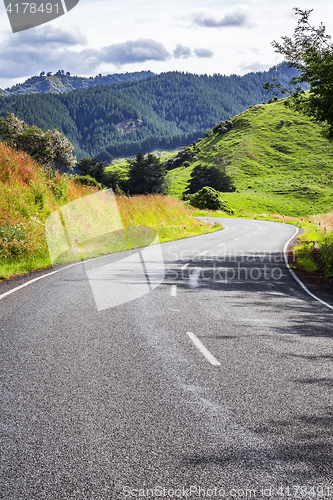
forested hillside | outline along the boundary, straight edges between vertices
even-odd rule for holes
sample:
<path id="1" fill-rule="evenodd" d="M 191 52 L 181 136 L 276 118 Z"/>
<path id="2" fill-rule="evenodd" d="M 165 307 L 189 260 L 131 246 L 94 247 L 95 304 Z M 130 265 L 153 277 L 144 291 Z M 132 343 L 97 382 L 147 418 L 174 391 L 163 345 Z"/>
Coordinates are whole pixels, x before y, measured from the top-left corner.
<path id="1" fill-rule="evenodd" d="M 140 81 L 98 86 L 61 94 L 36 94 L 4 97 L 0 97 L 0 115 L 5 116 L 8 111 L 14 113 L 29 124 L 34 124 L 43 129 L 57 129 L 67 137 L 74 145 L 78 158 L 98 156 L 100 160 L 108 162 L 114 157 L 136 154 L 138 151 L 147 152 L 157 148 L 174 148 L 191 142 L 220 121 L 244 111 L 249 105 L 260 103 L 269 97 L 263 87 L 264 83 L 276 78 L 283 83 L 288 83 L 294 72 L 282 64 L 266 72 L 250 73 L 244 76 L 198 75 L 172 72 L 151 76 Z"/>
<path id="2" fill-rule="evenodd" d="M 146 71 L 127 73 L 112 74 L 104 76 L 100 74 L 93 77 L 72 76 L 69 72 L 65 72 L 60 70 L 52 76 L 52 72 L 47 73 L 43 72 L 38 76 L 32 76 L 24 82 L 5 89 L 0 89 L 0 96 L 21 95 L 35 93 L 62 93 L 83 88 L 87 88 L 102 85 L 124 82 L 131 82 L 146 78 L 155 74 L 150 71 Z"/>

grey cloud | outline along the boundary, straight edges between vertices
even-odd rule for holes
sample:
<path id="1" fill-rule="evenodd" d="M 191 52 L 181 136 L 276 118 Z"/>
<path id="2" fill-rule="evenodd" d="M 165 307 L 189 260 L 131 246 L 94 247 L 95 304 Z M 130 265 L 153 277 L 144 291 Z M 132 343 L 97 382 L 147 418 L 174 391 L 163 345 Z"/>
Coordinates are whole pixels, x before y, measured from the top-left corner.
<path id="1" fill-rule="evenodd" d="M 162 44 L 152 39 L 143 39 L 116 44 L 100 49 L 86 49 L 79 51 L 72 50 L 73 47 L 83 43 L 85 39 L 79 31 L 71 31 L 64 29 L 53 29 L 37 28 L 28 32 L 22 32 L 2 40 L 2 50 L 0 54 L 0 74 L 3 79 L 14 79 L 36 74 L 42 71 L 55 71 L 59 69 L 69 70 L 73 74 L 92 74 L 98 71 L 102 63 L 111 63 L 118 67 L 130 63 L 138 63 L 152 60 L 159 61 L 165 61 L 171 56 Z"/>
<path id="2" fill-rule="evenodd" d="M 162 44 L 152 39 L 140 39 L 136 41 L 127 41 L 123 43 L 115 44 L 109 46 L 102 49 L 101 60 L 104 62 L 112 63 L 119 66 L 124 64 L 145 62 L 150 60 L 161 61 L 165 61 L 171 56 Z"/>
<path id="3" fill-rule="evenodd" d="M 210 58 L 214 56 L 214 54 L 210 49 L 198 48 L 194 50 L 195 54 L 198 58 Z"/>
<path id="4" fill-rule="evenodd" d="M 43 71 L 55 71 L 59 69 L 69 70 L 73 73 L 79 71 L 86 74 L 89 70 L 93 70 L 99 62 L 99 51 L 84 50 L 79 53 L 71 49 L 81 43 L 85 40 L 80 33 L 75 31 L 71 33 L 66 30 L 60 29 L 51 29 L 47 30 L 43 29 L 30 30 L 31 32 L 23 32 L 7 37 L 1 41 L 0 64 L 0 74 L 3 79 L 15 79 L 33 75 Z"/>
<path id="5" fill-rule="evenodd" d="M 0 71 L 1 77 L 6 79 L 18 78 L 38 73 L 43 70 L 50 70 L 55 71 L 62 68 L 72 71 L 72 62 L 75 69 L 78 65 L 78 53 L 69 49 L 78 45 L 82 45 L 86 43 L 86 37 L 78 30 L 65 28 L 43 27 L 21 32 L 14 35 L 10 35 L 1 40 L 0 67 Z"/>
<path id="6" fill-rule="evenodd" d="M 191 57 L 208 58 L 213 56 L 213 52 L 208 49 L 197 48 L 193 51 L 189 47 L 178 44 L 171 55 L 163 44 L 151 39 L 141 39 L 112 45 L 99 49 L 93 49 L 73 50 L 76 46 L 84 44 L 85 39 L 79 31 L 72 31 L 61 28 L 36 28 L 36 29 L 9 36 L 1 41 L 2 49 L 0 53 L 0 75 L 3 80 L 10 80 L 27 77 L 45 70 L 54 72 L 60 69 L 76 74 L 93 74 L 99 72 L 101 66 L 110 63 L 118 67 L 131 63 L 143 63 L 149 61 L 165 61 L 172 57 L 176 59 L 185 59 Z"/>
<path id="7" fill-rule="evenodd" d="M 9 37 L 7 42 L 11 47 L 15 46 L 24 49 L 36 47 L 41 50 L 46 44 L 56 48 L 80 45 L 85 45 L 87 42 L 86 36 L 81 33 L 79 29 L 68 28 L 64 27 L 57 28 L 53 27 L 43 27 L 21 32 Z"/>
<path id="8" fill-rule="evenodd" d="M 179 44 L 178 44 L 176 48 L 173 52 L 174 57 L 177 59 L 183 58 L 185 59 L 191 57 L 192 53 L 191 49 L 188 47 L 183 46 Z"/>
<path id="9" fill-rule="evenodd" d="M 0 56 L 0 74 L 3 79 L 14 79 L 31 76 L 42 71 L 51 71 L 55 72 L 59 69 L 63 69 L 69 71 L 73 74 L 88 74 L 96 71 L 100 62 L 98 59 L 99 54 L 98 51 L 82 51 L 78 53 L 73 51 L 67 50 L 55 51 L 49 50 L 37 51 L 26 51 L 12 50 Z"/>
<path id="10" fill-rule="evenodd" d="M 196 15 L 193 20 L 195 24 L 199 26 L 211 28 L 230 27 L 241 27 L 249 24 L 249 16 L 243 12 L 239 11 L 234 12 L 226 15 L 221 19 L 212 16 L 202 15 Z"/>

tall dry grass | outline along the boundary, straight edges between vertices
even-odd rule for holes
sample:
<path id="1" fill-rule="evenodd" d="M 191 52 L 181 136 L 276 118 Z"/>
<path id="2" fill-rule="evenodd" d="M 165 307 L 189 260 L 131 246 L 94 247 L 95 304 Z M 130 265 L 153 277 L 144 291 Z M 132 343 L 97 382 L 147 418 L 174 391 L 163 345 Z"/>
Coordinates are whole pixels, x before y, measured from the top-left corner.
<path id="1" fill-rule="evenodd" d="M 333 232 L 333 212 L 329 212 L 329 213 L 315 215 L 311 218 L 319 227 L 319 221 L 320 223 L 321 229 L 324 229 L 326 226 L 327 231 Z"/>
<path id="2" fill-rule="evenodd" d="M 199 234 L 201 232 L 210 232 L 212 228 L 210 224 L 204 223 L 201 230 L 201 225 L 199 221 L 193 218 L 193 210 L 189 207 L 185 206 L 183 202 L 175 198 L 156 194 L 154 195 L 142 195 L 130 197 L 122 196 L 116 196 L 116 200 L 123 223 L 124 227 L 133 226 L 145 226 L 153 228 L 157 231 L 160 242 L 163 242 Z M 185 233 L 184 226 L 187 228 Z"/>
<path id="3" fill-rule="evenodd" d="M 49 266 L 50 264 L 45 233 L 45 219 L 60 206 L 96 190 L 95 188 L 88 188 L 77 183 L 71 177 L 45 171 L 24 152 L 15 151 L 4 143 L 0 143 L 0 279 L 7 278 L 15 274 L 19 274 Z"/>
<path id="4" fill-rule="evenodd" d="M 0 280 L 16 275 L 51 266 L 45 231 L 45 221 L 52 212 L 72 201 L 98 191 L 96 187 L 88 187 L 76 182 L 72 177 L 55 172 L 45 171 L 25 153 L 15 151 L 3 143 L 0 143 Z M 117 196 L 116 199 L 123 226 L 144 226 L 153 228 L 158 232 L 160 242 L 168 241 L 211 231 L 212 227 L 208 224 L 203 224 L 202 229 L 199 222 L 193 218 L 191 209 L 183 204 L 180 200 L 159 195 L 131 197 Z"/>

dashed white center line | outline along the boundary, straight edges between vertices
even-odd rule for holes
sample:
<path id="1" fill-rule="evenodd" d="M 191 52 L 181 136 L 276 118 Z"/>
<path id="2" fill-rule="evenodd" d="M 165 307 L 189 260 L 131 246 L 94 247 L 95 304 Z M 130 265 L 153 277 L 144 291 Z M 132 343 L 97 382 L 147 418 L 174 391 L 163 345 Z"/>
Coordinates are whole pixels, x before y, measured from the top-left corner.
<path id="1" fill-rule="evenodd" d="M 176 297 L 177 295 L 177 285 L 173 285 L 171 286 L 171 290 L 170 292 L 171 296 Z"/>
<path id="2" fill-rule="evenodd" d="M 199 254 L 200 256 L 205 255 L 208 251 L 209 250 L 205 251 Z"/>
<path id="3" fill-rule="evenodd" d="M 188 267 L 190 263 L 189 262 L 187 263 L 183 266 L 182 267 L 181 269 L 183 270 L 187 268 Z"/>
<path id="4" fill-rule="evenodd" d="M 220 366 L 221 364 L 210 352 L 204 345 L 196 336 L 193 332 L 187 332 L 187 334 L 194 344 L 199 350 L 213 366 Z"/>

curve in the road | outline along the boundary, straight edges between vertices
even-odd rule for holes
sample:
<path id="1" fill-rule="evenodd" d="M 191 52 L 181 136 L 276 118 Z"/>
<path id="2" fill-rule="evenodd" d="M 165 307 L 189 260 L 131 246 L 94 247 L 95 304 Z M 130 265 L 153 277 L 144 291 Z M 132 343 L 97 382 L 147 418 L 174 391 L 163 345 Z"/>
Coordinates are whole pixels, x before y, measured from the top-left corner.
<path id="1" fill-rule="evenodd" d="M 287 268 L 292 276 L 305 292 L 314 299 L 322 304 L 329 309 L 333 310 L 333 306 L 324 301 L 310 291 L 302 281 L 298 277 L 295 272 L 291 269 L 289 263 L 288 264 L 287 250 L 291 242 L 296 236 L 298 233 L 299 229 L 295 227 L 295 232 L 286 243 L 283 250 L 285 263 Z M 82 265 L 82 262 L 78 262 L 48 273 L 33 279 L 6 292 L 0 295 L 0 300 L 38 281 L 49 277 L 55 274 L 63 271 L 73 266 Z M 218 222 L 219 223 L 221 219 L 212 217 L 202 217 L 201 220 Z M 91 262 L 100 258 L 100 257 L 96 259 L 91 259 Z M 201 256 L 203 255 L 208 252 L 202 252 Z M 228 229 L 227 226 L 224 231 Z M 231 219 L 225 219 L 226 221 Z M 224 246 L 224 243 L 220 244 Z M 201 235 L 204 237 L 205 235 Z"/>

